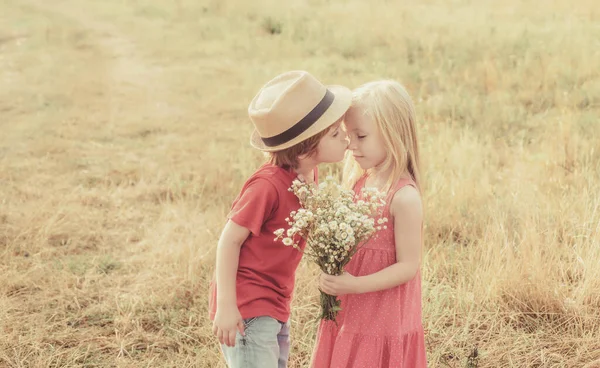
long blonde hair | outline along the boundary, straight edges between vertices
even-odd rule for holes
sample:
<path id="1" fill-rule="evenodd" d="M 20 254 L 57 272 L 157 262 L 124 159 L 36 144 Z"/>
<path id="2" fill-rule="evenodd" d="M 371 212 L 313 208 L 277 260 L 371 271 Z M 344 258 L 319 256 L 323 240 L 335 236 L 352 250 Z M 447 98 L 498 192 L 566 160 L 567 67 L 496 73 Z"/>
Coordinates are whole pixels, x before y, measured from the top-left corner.
<path id="1" fill-rule="evenodd" d="M 419 147 L 417 141 L 415 108 L 412 99 L 404 87 L 398 82 L 391 80 L 383 80 L 366 83 L 353 91 L 352 106 L 360 106 L 375 123 L 383 138 L 386 150 L 388 154 L 380 168 L 383 172 L 391 169 L 389 178 L 386 184 L 386 190 L 390 189 L 403 173 L 408 172 L 421 192 Z M 347 154 L 344 165 L 343 180 L 346 186 L 352 188 L 365 172 L 353 158 L 351 154 Z"/>

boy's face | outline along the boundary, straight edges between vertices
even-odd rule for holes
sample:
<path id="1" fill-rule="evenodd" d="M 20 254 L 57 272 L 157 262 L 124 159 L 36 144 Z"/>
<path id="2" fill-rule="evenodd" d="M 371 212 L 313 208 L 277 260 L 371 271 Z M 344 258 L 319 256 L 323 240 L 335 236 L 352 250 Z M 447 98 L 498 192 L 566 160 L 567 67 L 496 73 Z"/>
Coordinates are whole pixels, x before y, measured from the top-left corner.
<path id="1" fill-rule="evenodd" d="M 334 124 L 324 137 L 319 142 L 315 159 L 320 163 L 333 163 L 343 160 L 349 142 L 348 141 L 346 132 L 343 127 L 340 120 Z"/>
<path id="2" fill-rule="evenodd" d="M 385 159 L 387 155 L 384 141 L 374 121 L 365 113 L 364 109 L 359 106 L 354 106 L 346 113 L 344 122 L 350 139 L 350 143 L 348 149 L 352 151 L 354 158 L 362 169 L 366 170 L 380 165 Z"/>

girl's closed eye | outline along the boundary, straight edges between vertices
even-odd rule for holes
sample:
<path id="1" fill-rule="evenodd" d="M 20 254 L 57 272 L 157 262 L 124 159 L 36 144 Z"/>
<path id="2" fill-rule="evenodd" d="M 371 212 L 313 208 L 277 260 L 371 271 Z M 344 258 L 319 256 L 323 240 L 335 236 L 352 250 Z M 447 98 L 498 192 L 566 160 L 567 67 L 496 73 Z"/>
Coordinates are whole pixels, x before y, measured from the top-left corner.
<path id="1" fill-rule="evenodd" d="M 336 129 L 336 130 L 332 136 L 333 138 L 334 136 L 334 138 L 338 136 L 339 132 L 339 129 Z"/>
<path id="2" fill-rule="evenodd" d="M 359 139 L 362 139 L 366 137 L 366 135 L 357 135 L 358 140 Z"/>

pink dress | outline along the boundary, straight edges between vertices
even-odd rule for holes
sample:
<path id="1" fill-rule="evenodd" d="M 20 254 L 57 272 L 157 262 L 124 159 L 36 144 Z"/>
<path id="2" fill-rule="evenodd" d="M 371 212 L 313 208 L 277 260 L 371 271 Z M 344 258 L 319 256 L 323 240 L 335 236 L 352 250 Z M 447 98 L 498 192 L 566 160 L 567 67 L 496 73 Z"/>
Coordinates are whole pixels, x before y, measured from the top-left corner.
<path id="1" fill-rule="evenodd" d="M 419 270 L 413 279 L 394 288 L 371 293 L 345 295 L 340 297 L 342 309 L 338 314 L 337 325 L 332 321 L 322 321 L 317 332 L 317 340 L 313 353 L 312 368 L 419 368 L 427 366 L 421 303 L 421 278 Z M 389 210 L 389 204 L 395 192 L 406 185 L 416 186 L 411 179 L 402 179 L 389 192 L 382 216 L 388 218 L 390 226 L 379 231 L 360 248 L 346 267 L 346 271 L 355 276 L 361 276 L 375 273 L 395 263 L 396 255 L 393 226 Z M 363 176 L 354 187 L 355 191 L 361 191 L 367 176 Z"/>

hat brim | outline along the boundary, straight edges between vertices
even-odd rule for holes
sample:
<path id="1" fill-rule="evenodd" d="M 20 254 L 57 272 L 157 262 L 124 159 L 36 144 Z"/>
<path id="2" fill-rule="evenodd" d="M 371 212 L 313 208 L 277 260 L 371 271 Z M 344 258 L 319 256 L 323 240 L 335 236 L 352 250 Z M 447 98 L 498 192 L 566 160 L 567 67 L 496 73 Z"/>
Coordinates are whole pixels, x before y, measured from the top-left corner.
<path id="1" fill-rule="evenodd" d="M 334 97 L 333 103 L 321 117 L 305 131 L 296 137 L 289 141 L 277 146 L 266 146 L 256 130 L 251 134 L 250 144 L 255 148 L 267 152 L 274 152 L 286 149 L 291 147 L 323 131 L 340 119 L 346 112 L 350 106 L 352 98 L 352 93 L 347 87 L 336 85 L 331 85 L 326 87 L 333 93 Z"/>

